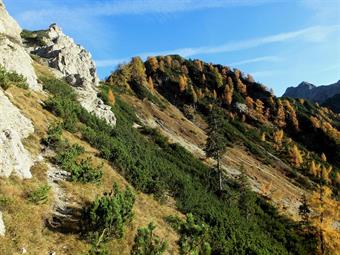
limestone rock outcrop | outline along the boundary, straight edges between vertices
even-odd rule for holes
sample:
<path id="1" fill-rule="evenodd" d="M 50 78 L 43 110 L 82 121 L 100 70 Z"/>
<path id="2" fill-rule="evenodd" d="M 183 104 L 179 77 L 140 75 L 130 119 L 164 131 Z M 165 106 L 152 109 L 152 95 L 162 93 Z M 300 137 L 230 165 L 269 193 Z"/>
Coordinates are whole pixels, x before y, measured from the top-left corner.
<path id="1" fill-rule="evenodd" d="M 8 13 L 2 0 L 0 0 L 0 65 L 4 66 L 8 71 L 14 71 L 26 77 L 29 87 L 34 90 L 42 90 L 41 86 L 38 84 L 36 75 L 32 65 L 32 59 L 26 51 L 22 44 L 20 34 L 22 30 L 18 24 Z"/>
<path id="2" fill-rule="evenodd" d="M 73 39 L 65 35 L 62 31 L 56 24 L 52 24 L 46 32 L 48 36 L 44 38 L 46 45 L 41 47 L 38 46 L 31 52 L 45 59 L 50 67 L 59 71 L 62 75 L 74 88 L 78 95 L 79 101 L 84 108 L 101 118 L 106 120 L 106 122 L 112 125 L 116 125 L 116 119 L 109 106 L 105 105 L 103 101 L 97 96 L 97 88 L 99 84 L 99 79 L 96 72 L 96 67 L 89 52 L 79 45 L 76 44 Z"/>
<path id="3" fill-rule="evenodd" d="M 34 128 L 30 120 L 25 117 L 10 101 L 0 88 L 0 108 L 1 112 L 0 117 L 0 176 L 9 177 L 12 173 L 21 178 L 30 178 L 32 177 L 30 169 L 34 162 L 29 152 L 24 147 L 21 140 L 27 137 L 34 132 Z"/>

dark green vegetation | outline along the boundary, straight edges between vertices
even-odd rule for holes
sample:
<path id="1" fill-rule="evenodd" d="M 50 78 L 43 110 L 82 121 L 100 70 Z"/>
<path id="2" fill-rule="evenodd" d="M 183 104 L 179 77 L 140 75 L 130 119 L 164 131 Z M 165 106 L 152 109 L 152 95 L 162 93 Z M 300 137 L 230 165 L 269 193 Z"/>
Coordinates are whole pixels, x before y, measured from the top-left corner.
<path id="1" fill-rule="evenodd" d="M 330 108 L 331 110 L 337 113 L 340 113 L 340 94 L 337 94 L 330 98 L 325 101 L 322 105 L 322 106 Z"/>
<path id="2" fill-rule="evenodd" d="M 42 47 L 47 45 L 46 44 L 44 40 L 44 37 L 47 37 L 47 30 L 44 30 L 32 31 L 24 29 L 21 33 L 22 40 L 23 38 L 25 42 L 26 43 L 30 46 L 38 46 Z"/>
<path id="3" fill-rule="evenodd" d="M 29 88 L 28 87 L 28 85 L 26 79 L 23 75 L 18 74 L 14 72 L 10 72 L 5 70 L 5 68 L 0 65 L 0 87 L 5 90 L 6 90 L 12 85 L 25 89 Z"/>
<path id="4" fill-rule="evenodd" d="M 64 170 L 69 172 L 70 174 L 71 181 L 77 182 L 88 183 L 90 182 L 95 183 L 100 183 L 103 174 L 102 171 L 102 166 L 94 167 L 93 166 L 90 158 L 82 159 L 78 159 L 84 152 L 84 148 L 78 144 L 70 145 L 68 141 L 61 138 L 63 125 L 61 124 L 55 124 L 49 128 L 48 133 L 48 137 L 44 140 L 49 146 L 55 150 L 56 154 L 53 160 L 53 162 L 60 166 Z"/>
<path id="5" fill-rule="evenodd" d="M 84 238 L 92 242 L 92 247 L 88 254 L 93 255 L 108 255 L 109 253 L 106 247 L 106 242 L 114 238 L 122 238 L 124 234 L 125 225 L 131 222 L 133 215 L 132 209 L 135 201 L 135 197 L 131 190 L 128 187 L 125 191 L 121 191 L 117 185 L 113 183 L 113 190 L 109 193 L 104 193 L 102 197 L 98 197 L 89 205 L 83 208 L 80 224 L 82 228 L 82 233 Z"/>
<path id="6" fill-rule="evenodd" d="M 29 193 L 27 196 L 28 201 L 33 202 L 31 203 L 39 204 L 46 203 L 48 199 L 48 195 L 50 188 L 50 186 L 46 185 L 44 185 L 37 188 L 37 189 Z"/>
<path id="7" fill-rule="evenodd" d="M 197 223 L 195 220 L 193 214 L 189 213 L 186 220 L 183 221 L 175 217 L 168 217 L 168 221 L 174 229 L 175 229 L 179 232 L 181 237 L 179 241 L 180 249 L 182 254 L 193 254 L 210 255 L 212 251 L 210 244 L 207 242 L 209 233 L 209 227 L 203 223 Z"/>
<path id="8" fill-rule="evenodd" d="M 128 187 L 124 192 L 119 189 L 118 185 L 114 184 L 113 189 L 110 193 L 104 193 L 102 197 L 97 197 L 88 207 L 84 208 L 82 215 L 82 220 L 81 224 L 83 227 L 83 232 L 88 236 L 93 237 L 100 242 L 104 242 L 113 238 L 123 238 L 125 224 L 129 223 L 133 216 L 132 209 L 135 201 L 135 197 L 131 190 Z"/>
<path id="9" fill-rule="evenodd" d="M 218 188 L 218 175 L 177 144 L 169 144 L 167 140 L 156 131 L 146 128 L 140 131 L 133 128 L 132 124 L 138 121 L 132 108 L 121 100 L 118 95 L 113 110 L 117 118 L 117 126 L 113 128 L 86 111 L 75 101 L 75 95 L 67 84 L 62 81 L 44 79 L 45 87 L 52 95 L 46 103 L 46 108 L 58 116 L 73 123 L 77 130 L 87 142 L 99 150 L 102 157 L 107 159 L 119 169 L 121 173 L 137 190 L 154 195 L 161 200 L 170 195 L 176 199 L 176 204 L 179 210 L 184 213 L 192 213 L 196 220 L 194 224 L 205 227 L 203 242 L 209 244 L 212 254 L 314 254 L 315 242 L 313 236 L 308 236 L 300 229 L 299 225 L 279 215 L 276 210 L 260 198 L 256 198 L 253 203 L 246 205 L 252 208 L 244 213 L 245 209 L 239 206 L 239 199 L 240 195 L 238 184 L 228 180 L 224 183 L 222 195 Z M 188 228 L 183 234 L 185 240 L 190 237 L 192 229 Z M 95 204 L 91 208 L 96 208 L 103 201 L 99 199 Z M 106 195 L 104 201 L 111 201 L 111 195 Z M 102 95 L 105 99 L 107 90 L 103 89 Z M 104 229 L 101 224 L 97 229 Z"/>
<path id="10" fill-rule="evenodd" d="M 152 224 L 154 223 L 149 223 L 147 227 L 143 227 L 138 229 L 135 238 L 135 242 L 133 247 L 132 248 L 132 255 L 159 255 L 163 254 L 166 250 L 167 248 L 167 244 L 166 242 L 161 240 L 156 236 L 155 236 L 153 232 L 156 227 Z"/>

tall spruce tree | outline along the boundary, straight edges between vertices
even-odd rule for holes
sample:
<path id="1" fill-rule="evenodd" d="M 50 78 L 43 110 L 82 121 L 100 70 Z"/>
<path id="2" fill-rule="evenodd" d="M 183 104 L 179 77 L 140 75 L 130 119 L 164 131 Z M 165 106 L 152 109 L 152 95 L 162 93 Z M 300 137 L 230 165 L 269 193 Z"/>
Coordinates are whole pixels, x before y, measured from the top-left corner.
<path id="1" fill-rule="evenodd" d="M 216 169 L 218 173 L 219 177 L 219 190 L 222 191 L 223 189 L 223 173 L 221 167 L 221 159 L 227 148 L 227 141 L 222 131 L 222 119 L 221 114 L 220 114 L 212 109 L 211 113 L 208 118 L 209 129 L 207 134 L 208 136 L 206 143 L 205 149 L 204 149 L 207 157 L 210 157 L 216 160 Z"/>
<path id="2" fill-rule="evenodd" d="M 310 222 L 310 215 L 311 211 L 309 207 L 309 204 L 307 198 L 305 194 L 303 194 L 300 201 L 301 201 L 301 205 L 299 207 L 299 214 L 301 218 L 301 222 L 303 226 L 309 226 Z"/>

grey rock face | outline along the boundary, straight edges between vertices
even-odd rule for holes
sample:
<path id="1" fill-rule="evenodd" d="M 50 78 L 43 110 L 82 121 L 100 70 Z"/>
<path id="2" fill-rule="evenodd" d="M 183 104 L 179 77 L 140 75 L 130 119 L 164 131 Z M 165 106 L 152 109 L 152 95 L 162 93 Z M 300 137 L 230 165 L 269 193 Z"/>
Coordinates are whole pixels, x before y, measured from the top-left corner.
<path id="1" fill-rule="evenodd" d="M 42 47 L 37 47 L 32 53 L 42 57 L 47 60 L 49 66 L 59 71 L 66 80 L 68 82 L 73 86 L 78 95 L 79 101 L 84 108 L 90 112 L 92 112 L 97 116 L 105 120 L 109 124 L 114 126 L 116 123 L 116 119 L 111 110 L 111 107 L 104 104 L 102 100 L 97 95 L 97 87 L 99 83 L 99 79 L 96 72 L 96 67 L 89 52 L 88 52 L 82 47 L 76 44 L 73 39 L 65 35 L 57 25 L 52 24 L 47 31 L 48 37 L 45 38 L 46 46 Z"/>
<path id="2" fill-rule="evenodd" d="M 22 44 L 21 37 L 20 38 L 21 29 L 17 23 L 8 13 L 2 1 L 0 1 L 0 65 L 4 66 L 8 71 L 14 71 L 25 76 L 27 80 L 29 87 L 34 90 L 42 90 L 41 86 L 37 82 L 37 78 L 34 70 L 32 64 L 32 60 L 29 55 L 25 50 Z"/>
<path id="3" fill-rule="evenodd" d="M 34 162 L 29 152 L 24 147 L 21 141 L 35 131 L 34 128 L 30 120 L 23 116 L 19 110 L 11 103 L 6 95 L 0 90 L 0 164 L 0 176 L 9 177 L 13 173 L 22 178 L 30 178 L 32 177 L 30 169 Z"/>
<path id="4" fill-rule="evenodd" d="M 303 82 L 301 83 L 296 87 L 289 87 L 283 95 L 285 97 L 302 98 L 321 103 L 337 94 L 340 94 L 340 80 L 336 83 L 328 85 L 316 86 L 312 84 L 307 82 Z"/>

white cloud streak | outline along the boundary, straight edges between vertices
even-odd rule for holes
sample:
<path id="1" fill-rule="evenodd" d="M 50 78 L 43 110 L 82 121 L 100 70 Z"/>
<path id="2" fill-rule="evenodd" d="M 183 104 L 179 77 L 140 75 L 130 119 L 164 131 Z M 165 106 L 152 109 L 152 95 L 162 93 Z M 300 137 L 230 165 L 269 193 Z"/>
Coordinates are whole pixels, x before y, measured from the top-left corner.
<path id="1" fill-rule="evenodd" d="M 238 66 L 245 65 L 253 63 L 264 62 L 277 62 L 282 60 L 282 59 L 276 56 L 262 56 L 264 57 L 260 57 L 249 59 L 244 60 L 236 62 L 235 62 L 228 64 L 231 66 Z"/>
<path id="2" fill-rule="evenodd" d="M 310 42 L 321 42 L 325 40 L 329 35 L 340 30 L 340 25 L 335 25 L 331 26 L 314 26 L 299 30 L 272 35 L 240 41 L 226 43 L 221 45 L 212 46 L 181 48 L 171 50 L 155 52 L 144 52 L 134 55 L 144 58 L 148 56 L 165 55 L 174 54 L 178 54 L 184 57 L 190 57 L 200 55 L 223 53 L 238 51 L 253 48 L 270 44 L 275 43 L 280 43 L 288 41 L 293 40 L 301 39 Z M 129 57 L 121 59 L 117 59 L 97 60 L 97 67 L 104 67 L 116 65 L 120 61 L 125 62 L 129 60 Z M 247 60 L 247 62 L 252 61 L 254 62 L 261 61 L 261 59 L 253 60 Z"/>
<path id="3" fill-rule="evenodd" d="M 88 16 L 86 17 L 103 16 L 132 15 L 140 15 L 154 13 L 168 13 L 183 12 L 203 10 L 208 9 L 223 8 L 239 6 L 254 6 L 273 3 L 283 2 L 285 0 L 207 0 L 148 0 L 110 0 L 105 1 L 94 1 L 89 4 L 83 4 L 75 8 L 61 5 L 55 6 L 57 8 L 52 8 L 36 10 L 29 10 L 22 13 L 21 18 L 26 21 L 35 20 L 42 20 L 46 18 L 53 17 Z"/>

